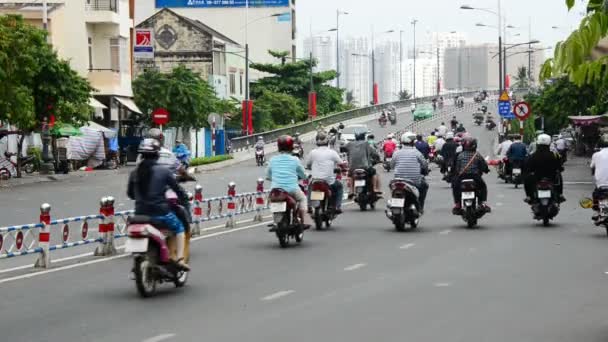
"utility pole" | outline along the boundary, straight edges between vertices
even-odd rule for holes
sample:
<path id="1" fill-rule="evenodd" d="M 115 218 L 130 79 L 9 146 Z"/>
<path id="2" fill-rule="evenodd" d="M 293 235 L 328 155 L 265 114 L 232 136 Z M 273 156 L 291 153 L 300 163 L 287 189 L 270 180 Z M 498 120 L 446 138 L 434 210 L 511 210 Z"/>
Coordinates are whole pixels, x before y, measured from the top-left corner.
<path id="1" fill-rule="evenodd" d="M 413 61 L 413 98 L 415 101 L 416 97 L 416 53 L 416 24 L 418 21 L 417 19 L 413 19 L 411 23 L 413 26 L 413 52 L 414 56 Z"/>
<path id="2" fill-rule="evenodd" d="M 438 46 L 437 48 L 437 98 L 438 96 L 439 98 L 441 85 L 440 80 L 440 54 L 439 56 L 440 50 Z"/>
<path id="3" fill-rule="evenodd" d="M 338 8 L 336 11 L 336 65 L 337 79 L 336 77 L 337 83 L 337 88 L 340 88 L 340 57 L 339 26 L 339 18 L 341 14 L 347 15 L 349 13 L 345 11 L 340 11 Z"/>
<path id="4" fill-rule="evenodd" d="M 399 44 L 400 58 L 399 63 L 399 67 L 400 87 L 400 97 L 403 90 L 402 64 L 403 60 L 403 48 L 402 50 L 403 44 L 403 40 L 402 35 L 404 31 L 402 30 L 400 30 L 400 36 L 399 34 L 400 39 Z"/>
<path id="5" fill-rule="evenodd" d="M 45 116 L 42 122 L 41 136 L 42 144 L 42 157 L 41 155 L 43 161 L 40 166 L 40 174 L 53 174 L 54 170 L 53 157 L 49 153 L 49 146 L 51 139 L 50 133 L 49 129 L 50 129 L 49 125 L 51 121 L 49 117 Z M 47 0 L 42 0 L 42 6 L 43 28 L 47 34 L 46 39 L 49 43 L 48 24 L 48 7 Z M 19 146 L 20 149 L 23 146 Z"/>

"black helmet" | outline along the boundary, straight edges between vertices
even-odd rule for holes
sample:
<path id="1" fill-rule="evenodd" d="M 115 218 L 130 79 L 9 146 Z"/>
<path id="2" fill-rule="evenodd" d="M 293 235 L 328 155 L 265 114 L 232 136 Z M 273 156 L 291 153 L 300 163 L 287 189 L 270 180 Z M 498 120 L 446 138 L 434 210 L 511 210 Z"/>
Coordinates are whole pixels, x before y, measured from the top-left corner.
<path id="1" fill-rule="evenodd" d="M 341 121 L 338 126 L 340 129 L 344 129 L 345 126 L 344 125 Z"/>
<path id="2" fill-rule="evenodd" d="M 368 140 L 374 140 L 375 138 L 376 137 L 372 134 L 369 134 L 367 137 Z"/>
<path id="3" fill-rule="evenodd" d="M 468 136 L 464 138 L 463 137 L 462 142 L 463 150 L 468 151 L 476 151 L 477 147 L 477 140 L 469 136 Z"/>
<path id="4" fill-rule="evenodd" d="M 280 152 L 291 152 L 293 149 L 294 145 L 294 141 L 292 137 L 288 135 L 282 135 L 284 136 L 280 136 L 277 140 L 278 150 Z"/>
<path id="5" fill-rule="evenodd" d="M 140 144 L 138 148 L 138 152 L 145 156 L 158 156 L 161 148 L 159 141 L 155 139 L 151 138 L 145 138 Z"/>
<path id="6" fill-rule="evenodd" d="M 364 131 L 356 131 L 355 134 L 355 140 L 357 141 L 361 141 L 365 140 L 366 134 L 366 132 Z"/>

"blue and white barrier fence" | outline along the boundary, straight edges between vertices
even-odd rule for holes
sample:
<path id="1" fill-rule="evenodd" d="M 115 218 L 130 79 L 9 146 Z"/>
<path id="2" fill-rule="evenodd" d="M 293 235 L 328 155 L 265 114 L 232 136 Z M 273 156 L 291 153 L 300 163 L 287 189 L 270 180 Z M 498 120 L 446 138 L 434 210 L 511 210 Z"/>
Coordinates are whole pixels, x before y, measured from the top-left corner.
<path id="1" fill-rule="evenodd" d="M 41 206 L 39 223 L 0 227 L 0 260 L 32 254 L 39 254 L 34 267 L 45 268 L 50 267 L 52 251 L 91 244 L 95 244 L 94 256 L 107 256 L 117 254 L 115 240 L 126 237 L 128 217 L 135 215 L 133 210 L 114 212 L 114 197 L 102 197 L 98 214 L 51 220 L 51 206 L 46 203 Z M 201 234 L 203 224 L 210 221 L 226 219 L 226 228 L 233 228 L 237 225 L 234 217 L 255 212 L 254 221 L 262 221 L 262 211 L 268 210 L 268 197 L 269 191 L 264 191 L 264 180 L 258 179 L 256 191 L 236 194 L 236 183 L 230 182 L 226 196 L 203 198 L 203 189 L 200 185 L 196 185 L 194 195 L 191 199 L 191 213 L 192 217 L 191 232 L 193 236 Z"/>

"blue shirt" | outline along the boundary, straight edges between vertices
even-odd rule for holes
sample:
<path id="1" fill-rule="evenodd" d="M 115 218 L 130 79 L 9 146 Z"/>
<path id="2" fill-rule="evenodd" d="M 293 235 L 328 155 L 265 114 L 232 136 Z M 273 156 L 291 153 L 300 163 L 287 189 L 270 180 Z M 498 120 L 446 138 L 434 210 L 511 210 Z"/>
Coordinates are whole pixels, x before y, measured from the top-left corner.
<path id="1" fill-rule="evenodd" d="M 268 170 L 266 172 L 266 178 L 272 182 L 271 187 L 272 189 L 279 188 L 291 193 L 300 190 L 298 183 L 298 180 L 306 177 L 303 166 L 298 158 L 285 153 L 282 153 L 270 159 Z"/>
<path id="2" fill-rule="evenodd" d="M 507 152 L 507 158 L 512 161 L 523 161 L 527 156 L 527 149 L 526 145 L 521 142 L 514 142 L 509 148 Z"/>
<path id="3" fill-rule="evenodd" d="M 420 153 L 427 158 L 430 152 L 430 147 L 428 143 L 423 141 L 416 141 L 415 144 L 416 149 L 421 152 Z"/>

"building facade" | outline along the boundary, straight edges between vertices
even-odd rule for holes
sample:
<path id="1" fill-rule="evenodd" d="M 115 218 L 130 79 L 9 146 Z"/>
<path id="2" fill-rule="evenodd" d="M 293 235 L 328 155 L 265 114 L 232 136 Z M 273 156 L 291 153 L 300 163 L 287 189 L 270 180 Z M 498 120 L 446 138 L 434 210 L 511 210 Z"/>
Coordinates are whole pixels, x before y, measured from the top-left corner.
<path id="1" fill-rule="evenodd" d="M 249 46 L 250 54 L 250 61 L 258 63 L 276 63 L 275 59 L 268 54 L 268 50 L 290 51 L 292 57 L 296 57 L 296 19 L 295 0 L 239 0 L 229 1 L 230 4 L 223 4 L 218 1 L 186 0 L 148 0 L 135 2 L 135 23 L 138 24 L 150 17 L 163 8 L 167 8 L 182 16 L 202 22 L 234 40 L 244 47 L 247 42 Z M 261 76 L 257 71 L 251 69 L 251 78 L 255 79 Z"/>
<path id="2" fill-rule="evenodd" d="M 372 101 L 371 68 L 370 45 L 366 38 L 345 39 L 340 45 L 341 49 L 340 54 L 342 63 L 341 66 L 341 85 L 348 93 L 352 94 L 354 104 L 358 106 L 367 106 Z"/>

